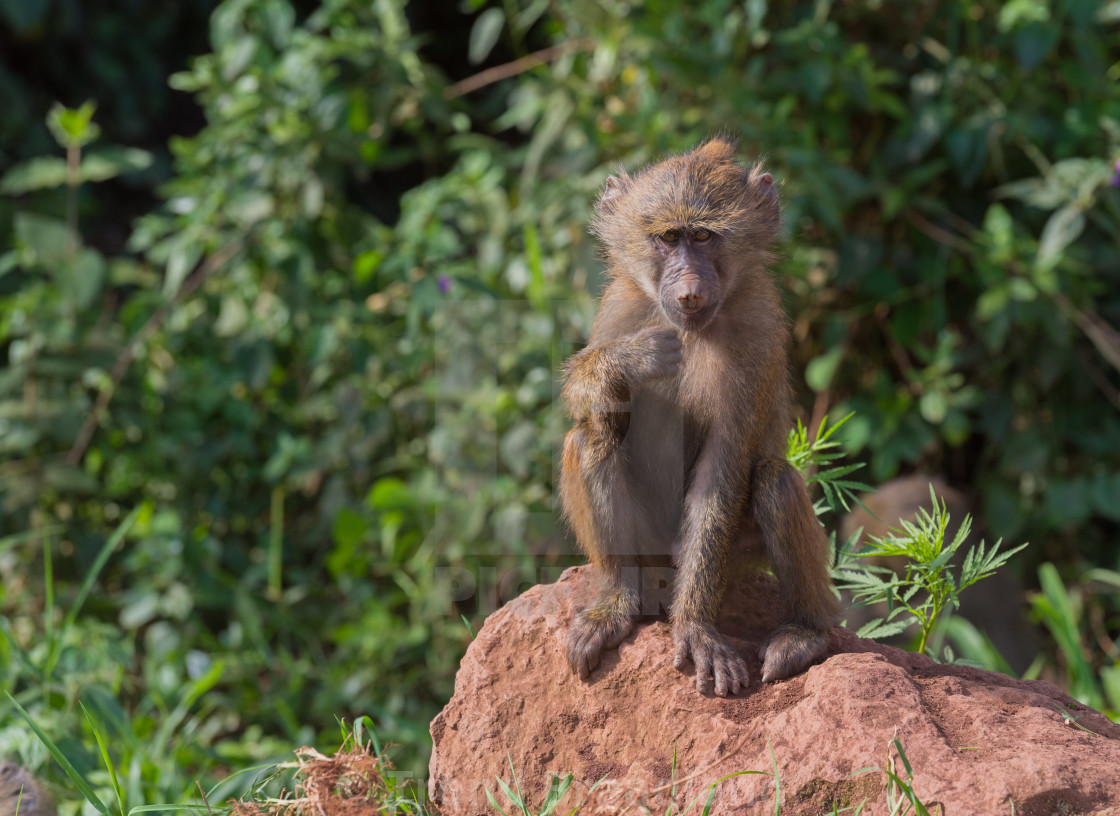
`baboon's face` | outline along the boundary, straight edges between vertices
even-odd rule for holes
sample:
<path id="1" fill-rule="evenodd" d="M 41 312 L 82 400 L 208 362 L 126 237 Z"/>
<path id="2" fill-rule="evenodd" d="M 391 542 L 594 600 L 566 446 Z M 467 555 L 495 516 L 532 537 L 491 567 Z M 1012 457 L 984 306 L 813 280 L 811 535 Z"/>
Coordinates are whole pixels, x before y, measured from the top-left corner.
<path id="1" fill-rule="evenodd" d="M 654 268 L 657 272 L 658 303 L 665 316 L 674 326 L 683 331 L 699 331 L 708 326 L 720 307 L 722 296 L 722 288 L 718 271 L 719 237 L 707 228 L 687 226 L 668 230 L 650 237 L 652 252 L 655 256 Z"/>

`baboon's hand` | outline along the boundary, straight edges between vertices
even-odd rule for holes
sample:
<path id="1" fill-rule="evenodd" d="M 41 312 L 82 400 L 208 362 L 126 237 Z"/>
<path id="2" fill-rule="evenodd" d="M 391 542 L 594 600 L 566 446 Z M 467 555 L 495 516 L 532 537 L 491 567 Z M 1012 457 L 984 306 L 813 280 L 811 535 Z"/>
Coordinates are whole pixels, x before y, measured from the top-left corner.
<path id="1" fill-rule="evenodd" d="M 629 373 L 629 381 L 634 384 L 649 380 L 674 375 L 682 362 L 683 345 L 676 329 L 670 328 L 651 328 L 636 333 L 630 337 L 633 353 L 632 363 Z"/>
<path id="2" fill-rule="evenodd" d="M 702 693 L 707 693 L 709 686 L 709 677 L 715 677 L 715 694 L 725 697 L 747 687 L 749 681 L 747 663 L 711 625 L 693 621 L 676 621 L 673 628 L 675 648 L 674 667 L 681 671 L 690 658 L 696 669 L 696 687 Z"/>

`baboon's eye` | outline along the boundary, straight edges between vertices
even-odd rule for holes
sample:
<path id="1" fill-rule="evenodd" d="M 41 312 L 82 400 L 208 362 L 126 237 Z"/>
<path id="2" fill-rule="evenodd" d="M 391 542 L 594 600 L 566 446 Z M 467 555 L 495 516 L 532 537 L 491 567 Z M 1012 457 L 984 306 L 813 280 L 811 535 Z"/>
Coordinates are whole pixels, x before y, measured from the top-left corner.
<path id="1" fill-rule="evenodd" d="M 673 229 L 664 233 L 659 236 L 662 241 L 669 244 L 675 244 L 679 239 L 679 233 Z"/>
<path id="2" fill-rule="evenodd" d="M 693 235 L 693 239 L 698 242 L 706 242 L 711 238 L 711 234 L 708 230 L 704 229 L 697 229 Z"/>

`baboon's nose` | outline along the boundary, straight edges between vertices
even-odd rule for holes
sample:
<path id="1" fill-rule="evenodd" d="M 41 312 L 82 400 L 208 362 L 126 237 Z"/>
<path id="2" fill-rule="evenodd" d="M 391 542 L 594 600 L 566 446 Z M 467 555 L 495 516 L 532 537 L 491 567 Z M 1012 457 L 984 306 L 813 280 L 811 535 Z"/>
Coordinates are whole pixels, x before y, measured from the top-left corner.
<path id="1" fill-rule="evenodd" d="M 677 297 L 681 309 L 685 312 L 690 313 L 698 311 L 704 307 L 706 300 L 705 294 L 698 292 L 688 292 Z"/>

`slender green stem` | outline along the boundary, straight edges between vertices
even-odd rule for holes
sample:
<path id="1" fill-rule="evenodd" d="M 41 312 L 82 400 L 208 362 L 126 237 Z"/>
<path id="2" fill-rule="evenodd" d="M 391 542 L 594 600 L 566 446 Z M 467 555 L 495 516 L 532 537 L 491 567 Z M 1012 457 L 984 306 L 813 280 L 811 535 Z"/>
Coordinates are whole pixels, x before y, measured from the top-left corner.
<path id="1" fill-rule="evenodd" d="M 66 210 L 67 232 L 67 254 L 72 256 L 77 252 L 78 244 L 78 192 L 80 181 L 81 146 L 75 141 L 67 146 L 67 199 Z"/>
<path id="2" fill-rule="evenodd" d="M 271 505 L 269 539 L 269 596 L 275 600 L 279 600 L 282 592 L 283 521 L 284 511 L 284 491 L 282 487 L 278 486 L 273 488 L 271 495 Z"/>
<path id="3" fill-rule="evenodd" d="M 43 696 L 44 706 L 48 705 L 49 676 L 53 667 L 53 662 L 52 658 L 55 650 L 55 633 L 53 624 L 54 608 L 53 566 L 51 539 L 49 535 L 44 535 L 43 540 L 44 563 L 45 605 L 44 613 L 45 617 L 44 625 L 47 645 L 47 656 L 42 665 L 41 685 Z"/>

